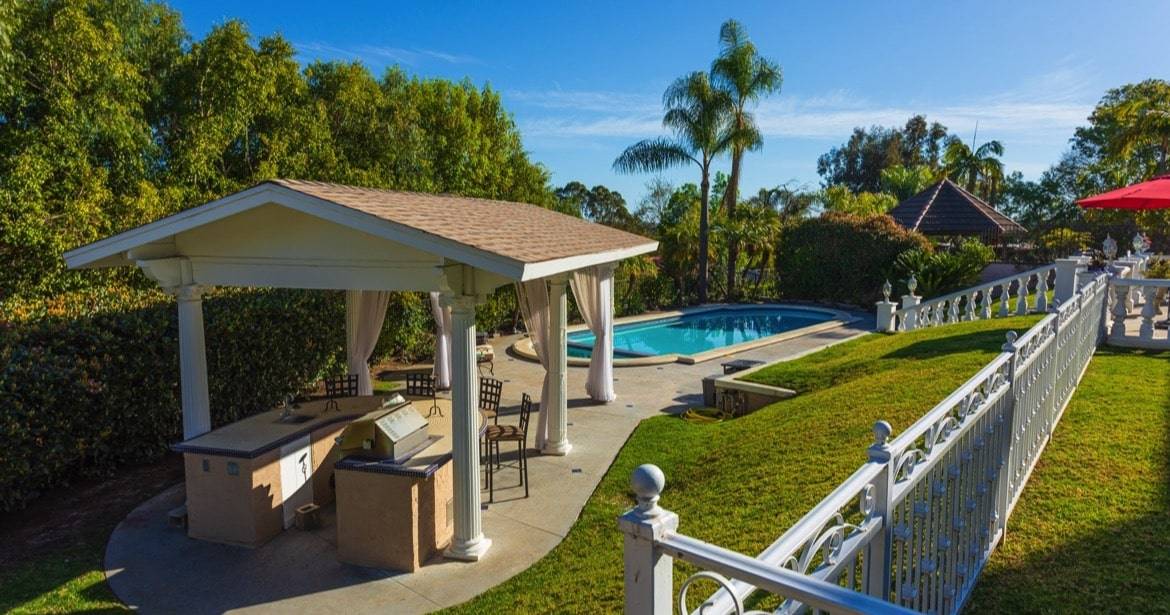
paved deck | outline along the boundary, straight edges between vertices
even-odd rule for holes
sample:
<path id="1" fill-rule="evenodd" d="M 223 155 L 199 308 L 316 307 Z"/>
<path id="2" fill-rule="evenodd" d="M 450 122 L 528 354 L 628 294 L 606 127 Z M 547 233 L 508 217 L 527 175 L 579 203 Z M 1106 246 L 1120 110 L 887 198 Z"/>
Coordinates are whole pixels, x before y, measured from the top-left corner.
<path id="1" fill-rule="evenodd" d="M 515 485 L 516 471 L 507 468 L 497 475 L 496 502 L 486 506 L 483 515 L 484 532 L 494 543 L 486 558 L 473 564 L 438 559 L 412 574 L 391 573 L 337 563 L 332 505 L 324 510 L 326 524 L 312 533 L 290 529 L 257 550 L 213 544 L 187 538 L 184 532 L 168 527 L 166 512 L 184 501 L 183 484 L 175 486 L 138 507 L 114 530 L 107 547 L 105 566 L 109 584 L 120 600 L 147 613 L 397 613 L 423 613 L 464 602 L 529 567 L 562 540 L 634 427 L 644 418 L 663 413 L 675 413 L 702 404 L 701 377 L 720 372 L 719 359 L 704 363 L 620 368 L 615 371 L 616 402 L 596 406 L 583 394 L 587 368 L 569 368 L 571 454 L 564 457 L 534 457 L 530 459 L 531 497 L 525 499 Z M 859 335 L 872 328 L 872 315 L 844 328 L 809 335 L 727 357 L 773 361 L 799 356 Z M 502 405 L 517 407 L 522 392 L 539 395 L 542 373 L 537 365 L 507 355 L 513 337 L 492 340 L 497 352 L 495 375 L 504 381 Z"/>

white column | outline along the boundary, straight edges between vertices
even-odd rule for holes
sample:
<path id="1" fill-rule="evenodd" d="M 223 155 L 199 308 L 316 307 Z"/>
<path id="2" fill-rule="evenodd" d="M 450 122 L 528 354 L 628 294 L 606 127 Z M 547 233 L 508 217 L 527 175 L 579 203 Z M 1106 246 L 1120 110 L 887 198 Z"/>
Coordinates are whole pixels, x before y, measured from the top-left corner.
<path id="1" fill-rule="evenodd" d="M 182 411 L 183 421 L 183 435 L 185 440 L 199 436 L 211 430 L 202 304 L 201 300 L 202 288 L 196 285 L 183 285 L 172 290 L 177 298 Z"/>
<path id="2" fill-rule="evenodd" d="M 1056 270 L 1054 296 L 1054 301 L 1060 305 L 1072 299 L 1077 289 L 1077 279 L 1078 273 L 1086 271 L 1086 264 L 1079 258 L 1065 258 L 1056 260 Z"/>
<path id="3" fill-rule="evenodd" d="M 475 298 L 470 296 L 455 296 L 445 295 L 443 300 L 451 305 L 452 313 L 452 433 L 454 536 L 444 555 L 450 558 L 475 562 L 483 557 L 491 545 L 491 540 L 484 536 L 482 530 L 479 466 L 479 425 L 478 397 L 479 387 L 475 355 Z"/>
<path id="4" fill-rule="evenodd" d="M 562 274 L 550 278 L 549 289 L 550 313 L 550 347 L 547 351 L 549 355 L 550 390 L 548 404 L 548 439 L 541 453 L 552 455 L 566 455 L 571 449 L 567 432 L 567 339 L 566 335 L 567 321 L 567 276 Z"/>
<path id="5" fill-rule="evenodd" d="M 895 331 L 895 324 L 894 311 L 898 308 L 896 303 L 887 301 L 880 301 L 876 303 L 876 331 L 891 332 Z"/>
<path id="6" fill-rule="evenodd" d="M 918 306 L 921 301 L 921 297 L 912 294 L 902 295 L 901 308 L 905 309 Z M 917 314 L 914 310 L 904 314 L 905 325 L 904 330 L 909 331 L 917 328 Z"/>

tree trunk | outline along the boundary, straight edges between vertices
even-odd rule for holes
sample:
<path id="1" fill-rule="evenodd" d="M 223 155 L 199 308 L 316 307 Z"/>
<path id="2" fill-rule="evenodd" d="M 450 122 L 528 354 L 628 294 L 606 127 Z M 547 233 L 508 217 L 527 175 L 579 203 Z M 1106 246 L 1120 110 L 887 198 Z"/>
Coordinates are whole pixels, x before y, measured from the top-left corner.
<path id="1" fill-rule="evenodd" d="M 698 302 L 703 305 L 708 301 L 708 278 L 709 202 L 710 185 L 709 180 L 709 167 L 703 166 L 701 182 L 701 205 L 699 229 L 699 252 L 698 265 L 699 269 L 698 290 Z"/>
<path id="2" fill-rule="evenodd" d="M 736 148 L 732 153 L 731 170 L 724 197 L 724 208 L 729 228 L 734 228 L 734 217 L 738 195 L 738 187 L 743 149 Z M 726 276 L 726 301 L 733 302 L 736 294 L 736 268 L 739 251 L 738 239 L 732 234 L 728 235 L 728 258 Z"/>

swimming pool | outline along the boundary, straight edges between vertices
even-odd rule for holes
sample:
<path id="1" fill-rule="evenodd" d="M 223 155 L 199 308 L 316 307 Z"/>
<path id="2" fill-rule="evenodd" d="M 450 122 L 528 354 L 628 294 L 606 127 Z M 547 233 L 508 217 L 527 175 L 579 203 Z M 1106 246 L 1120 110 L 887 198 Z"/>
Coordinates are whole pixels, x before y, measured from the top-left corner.
<path id="1" fill-rule="evenodd" d="M 617 324 L 614 328 L 614 360 L 672 355 L 696 361 L 714 357 L 703 355 L 724 349 L 732 349 L 714 356 L 735 352 L 737 347 L 808 327 L 839 320 L 842 314 L 836 311 L 788 306 L 724 306 Z M 595 339 L 587 329 L 568 333 L 568 353 L 570 357 L 588 359 Z"/>

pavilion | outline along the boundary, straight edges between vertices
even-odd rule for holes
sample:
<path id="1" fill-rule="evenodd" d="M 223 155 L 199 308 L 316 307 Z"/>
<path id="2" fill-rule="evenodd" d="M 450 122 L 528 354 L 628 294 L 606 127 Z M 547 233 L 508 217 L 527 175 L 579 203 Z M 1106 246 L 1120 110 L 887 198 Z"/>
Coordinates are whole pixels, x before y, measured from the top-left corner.
<path id="1" fill-rule="evenodd" d="M 385 294 L 391 291 L 435 292 L 451 311 L 451 381 L 453 416 L 454 535 L 447 557 L 478 561 L 492 544 L 482 533 L 479 478 L 478 389 L 475 349 L 475 306 L 499 286 L 515 283 L 521 289 L 532 336 L 543 341 L 547 375 L 540 405 L 543 433 L 538 430 L 537 443 L 544 454 L 569 454 L 566 379 L 566 295 L 571 275 L 575 290 L 594 304 L 591 326 L 600 326 L 598 339 L 612 339 L 613 265 L 624 259 L 656 250 L 656 241 L 527 204 L 456 196 L 393 191 L 279 178 L 67 252 L 64 259 L 71 269 L 135 265 L 177 299 L 184 439 L 193 438 L 211 430 L 201 295 L 206 287 L 223 286 L 347 290 L 347 356 L 350 372 L 358 374 L 361 391 L 369 395 L 370 379 L 367 364 L 385 315 Z M 612 356 L 595 374 L 609 382 L 589 392 L 594 399 L 612 400 Z M 599 343 L 598 352 L 605 355 L 607 344 Z"/>
<path id="2" fill-rule="evenodd" d="M 999 242 L 1003 238 L 1020 235 L 1027 231 L 1024 227 L 992 206 L 948 179 L 944 178 L 915 195 L 901 202 L 887 213 L 902 227 L 931 236 L 976 236 L 989 243 Z"/>

